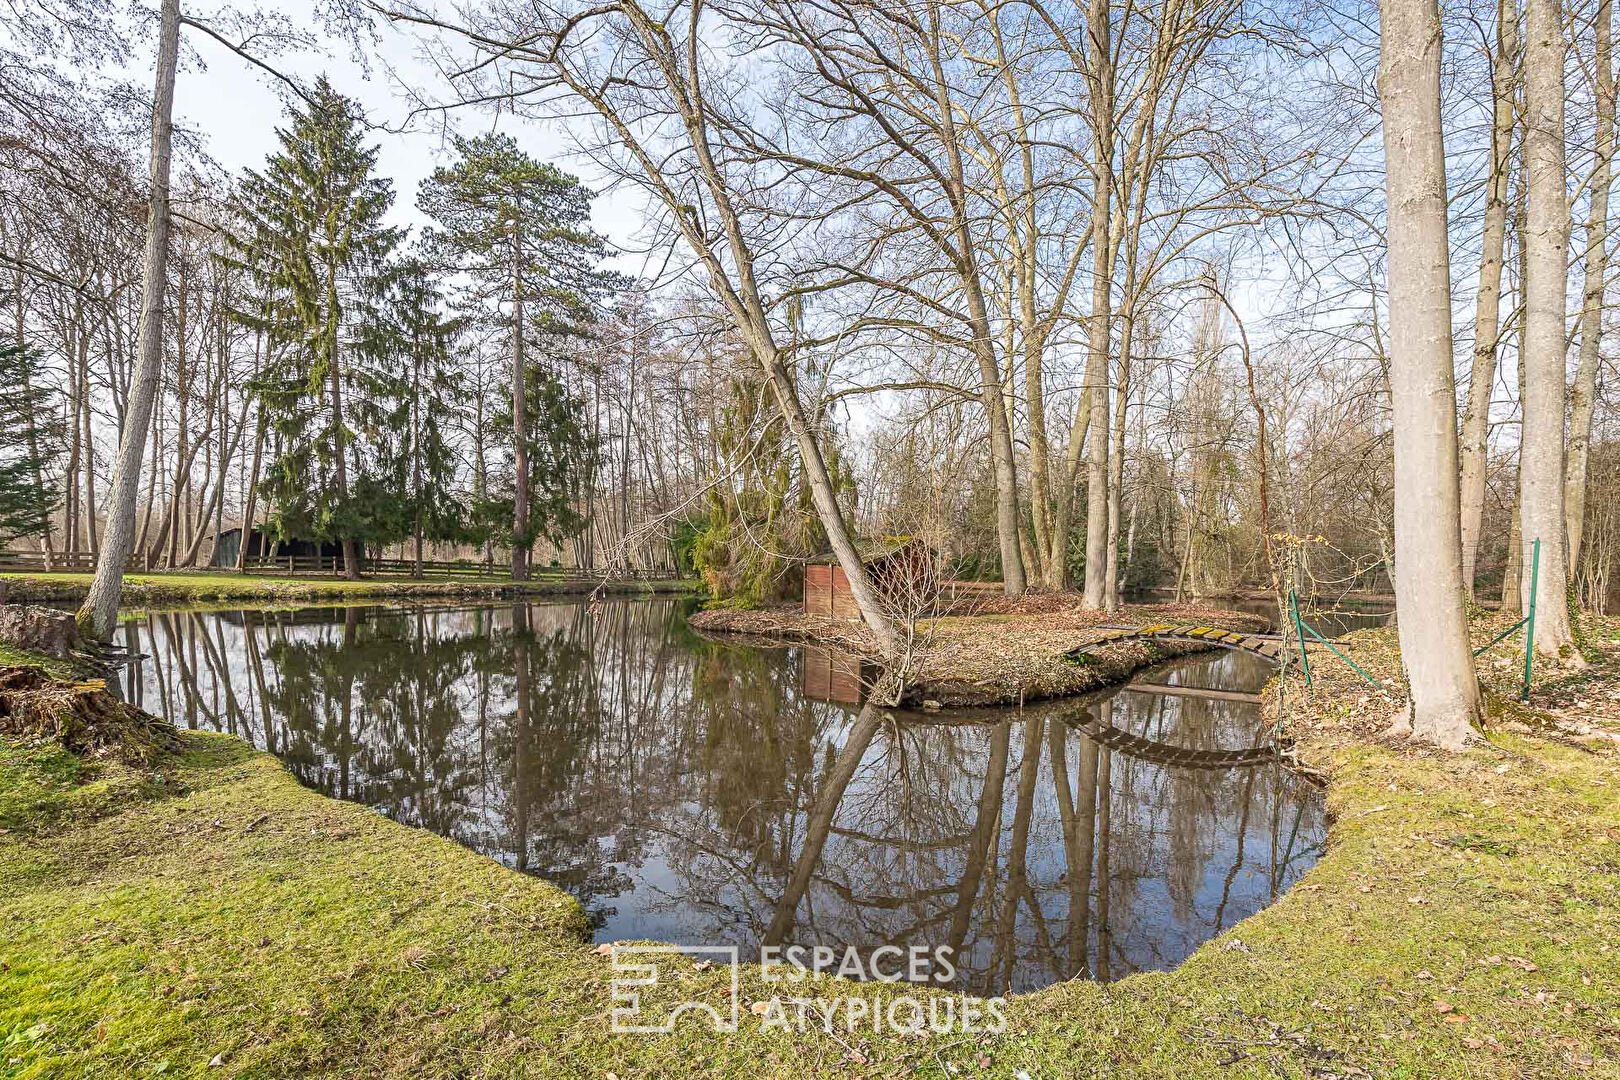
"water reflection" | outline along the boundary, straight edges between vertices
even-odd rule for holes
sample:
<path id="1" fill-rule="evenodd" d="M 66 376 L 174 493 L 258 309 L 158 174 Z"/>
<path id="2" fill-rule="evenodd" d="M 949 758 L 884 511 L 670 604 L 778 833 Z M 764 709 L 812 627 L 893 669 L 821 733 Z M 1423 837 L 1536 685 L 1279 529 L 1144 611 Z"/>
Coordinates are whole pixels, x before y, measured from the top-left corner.
<path id="1" fill-rule="evenodd" d="M 564 887 L 581 899 L 601 940 L 650 939 L 712 945 L 954 946 L 965 987 L 985 993 L 1029 989 L 1077 975 L 1106 979 L 1176 964 L 1203 940 L 1268 903 L 1314 861 L 1326 828 L 1320 801 L 1305 782 L 1267 758 L 1232 767 L 1218 754 L 1259 741 L 1257 709 L 1247 704 L 1125 691 L 1105 700 L 971 714 L 897 715 L 842 699 L 860 669 L 825 651 L 749 648 L 700 640 L 687 629 L 681 600 L 456 608 L 360 608 L 156 613 L 126 626 L 127 643 L 148 656 L 125 673 L 130 698 L 190 726 L 231 731 L 279 755 L 306 784 L 448 837 Z M 1147 677 L 1197 686 L 1252 689 L 1266 672 L 1247 654 L 1222 652 Z"/>

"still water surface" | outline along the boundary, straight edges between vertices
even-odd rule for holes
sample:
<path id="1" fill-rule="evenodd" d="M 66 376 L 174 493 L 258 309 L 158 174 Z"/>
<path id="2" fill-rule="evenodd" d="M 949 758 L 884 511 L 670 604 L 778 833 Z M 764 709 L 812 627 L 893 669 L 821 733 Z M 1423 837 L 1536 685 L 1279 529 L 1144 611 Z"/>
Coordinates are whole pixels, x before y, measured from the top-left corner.
<path id="1" fill-rule="evenodd" d="M 690 600 L 639 600 L 465 607 L 364 607 L 155 613 L 124 626 L 128 645 L 147 655 L 123 674 L 129 698 L 186 726 L 230 731 L 279 756 L 306 785 L 435 832 L 569 890 L 584 904 L 598 940 L 650 940 L 756 948 L 762 944 L 954 947 L 963 989 L 987 994 L 1027 990 L 1076 976 L 1106 979 L 1175 965 L 1205 940 L 1267 904 L 1315 862 L 1327 828 L 1321 800 L 1310 784 L 1272 760 L 1209 768 L 1184 751 L 1242 749 L 1265 741 L 1254 704 L 1132 692 L 1035 709 L 914 716 L 858 708 L 858 664 L 818 648 L 764 649 L 703 640 L 686 626 Z M 1268 672 L 1248 654 L 1220 653 L 1176 663 L 1140 678 L 1202 687 L 1256 689 Z M 1110 749 L 1122 731 L 1154 743 Z"/>

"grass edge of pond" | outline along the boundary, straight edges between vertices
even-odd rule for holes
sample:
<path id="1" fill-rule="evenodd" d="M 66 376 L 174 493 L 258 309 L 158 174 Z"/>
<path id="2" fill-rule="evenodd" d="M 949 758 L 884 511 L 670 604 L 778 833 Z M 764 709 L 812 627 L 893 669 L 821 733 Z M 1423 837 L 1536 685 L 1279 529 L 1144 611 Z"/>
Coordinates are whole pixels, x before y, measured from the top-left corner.
<path id="1" fill-rule="evenodd" d="M 333 577 L 278 577 L 272 573 L 248 574 L 217 572 L 156 571 L 125 576 L 119 616 L 126 619 L 134 609 L 203 605 L 249 600 L 278 605 L 350 599 L 407 599 L 427 597 L 510 597 L 579 596 L 600 587 L 613 596 L 701 592 L 702 584 L 695 579 L 594 581 L 589 579 L 540 578 L 521 582 L 509 578 L 465 579 L 364 578 L 354 581 Z M 4 598 L 11 603 L 77 603 L 88 595 L 92 574 L 76 572 L 28 573 L 0 572 Z"/>
<path id="2" fill-rule="evenodd" d="M 0 1038 L 9 1072 L 35 1077 L 91 1068 L 127 1075 L 575 1075 L 928 1075 L 1267 1075 L 1514 1076 L 1594 1073 L 1613 1066 L 1620 1040 L 1600 972 L 1614 969 L 1620 861 L 1620 805 L 1615 757 L 1532 732 L 1502 731 L 1458 758 L 1381 742 L 1365 693 L 1329 672 L 1291 730 L 1301 762 L 1332 777 L 1327 796 L 1334 823 L 1324 858 L 1280 901 L 1207 943 L 1179 968 L 1106 985 L 1071 981 L 1013 1000 L 1006 1034 L 980 1037 L 765 1033 L 747 1009 L 738 1035 L 608 1036 L 608 962 L 585 943 L 583 919 L 572 897 L 440 838 L 301 787 L 275 759 L 222 735 L 192 735 L 156 790 L 119 764 L 97 764 L 88 780 L 48 748 L 6 745 L 0 753 L 0 808 L 49 827 L 0 833 Z M 728 978 L 690 970 L 674 980 L 681 994 L 721 1001 Z M 745 971 L 741 995 L 750 1004 L 784 992 Z M 1610 627 L 1595 679 L 1620 683 Z M 1358 659 L 1387 646 L 1388 630 L 1356 637 Z"/>

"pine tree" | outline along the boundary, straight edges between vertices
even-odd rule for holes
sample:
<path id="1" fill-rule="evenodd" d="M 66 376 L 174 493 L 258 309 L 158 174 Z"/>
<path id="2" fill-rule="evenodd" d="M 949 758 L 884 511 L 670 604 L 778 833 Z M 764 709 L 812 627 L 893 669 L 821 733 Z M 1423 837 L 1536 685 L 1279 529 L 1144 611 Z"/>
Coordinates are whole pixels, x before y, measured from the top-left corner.
<path id="1" fill-rule="evenodd" d="M 281 535 L 340 540 L 347 576 L 358 577 L 360 544 L 383 544 L 400 530 L 398 495 L 379 478 L 389 463 L 377 460 L 372 438 L 380 429 L 363 422 L 387 413 L 396 385 L 387 373 L 388 351 L 374 346 L 385 335 L 374 325 L 385 302 L 390 256 L 400 240 L 401 232 L 382 223 L 394 197 L 389 181 L 373 174 L 379 150 L 365 146 L 357 108 L 322 78 L 303 108 L 294 108 L 289 126 L 278 130 L 280 147 L 261 172 L 248 171 L 237 203 L 248 229 L 235 243 L 242 266 L 252 275 L 262 301 L 252 320 L 265 331 L 272 364 L 263 382 L 268 418 L 279 451 L 261 486 L 274 509 L 272 524 Z"/>
<path id="2" fill-rule="evenodd" d="M 425 246 L 442 266 L 464 273 L 474 284 L 470 295 L 508 335 L 512 360 L 511 405 L 516 421 L 509 430 L 542 430 L 552 426 L 548 421 L 535 428 L 525 415 L 532 375 L 526 348 L 532 335 L 573 335 L 589 322 L 601 298 L 617 284 L 617 277 L 597 268 L 607 248 L 604 239 L 590 229 L 590 193 L 573 177 L 524 153 L 510 137 L 494 134 L 454 142 L 460 160 L 436 171 L 421 186 L 417 205 L 440 226 L 425 236 Z M 525 439 L 513 442 L 515 488 L 512 501 L 513 577 L 527 577 L 529 548 L 537 536 L 554 528 L 559 516 L 543 522 L 528 518 L 531 505 L 549 505 L 549 496 L 531 497 L 531 485 L 554 492 L 569 485 L 569 478 L 543 475 L 550 460 L 571 460 L 571 453 L 544 455 L 547 460 L 530 462 Z M 553 404 L 569 400 L 565 394 L 545 399 Z"/>
<path id="3" fill-rule="evenodd" d="M 39 357 L 32 350 L 14 345 L 0 345 L 0 545 L 18 537 L 42 535 L 49 526 L 49 519 L 61 500 L 59 462 L 64 452 L 65 434 L 59 417 L 53 416 L 49 405 L 53 393 L 38 381 Z"/>

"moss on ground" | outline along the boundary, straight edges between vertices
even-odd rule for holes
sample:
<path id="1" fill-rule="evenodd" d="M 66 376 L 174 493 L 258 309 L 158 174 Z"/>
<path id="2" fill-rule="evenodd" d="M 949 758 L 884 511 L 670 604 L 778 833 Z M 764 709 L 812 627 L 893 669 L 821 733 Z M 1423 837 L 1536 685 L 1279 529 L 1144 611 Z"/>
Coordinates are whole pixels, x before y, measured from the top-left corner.
<path id="1" fill-rule="evenodd" d="M 230 600 L 255 599 L 284 603 L 329 599 L 449 596 L 574 595 L 592 592 L 599 586 L 614 595 L 697 591 L 701 584 L 691 579 L 663 581 L 643 580 L 610 581 L 604 584 L 592 580 L 537 576 L 535 580 L 518 582 L 503 577 L 456 579 L 448 578 L 368 577 L 355 581 L 331 577 L 279 577 L 269 574 L 159 572 L 125 576 L 121 609 L 176 606 Z M 92 577 L 89 573 L 0 573 L 10 602 L 80 602 L 87 596 Z"/>
<path id="2" fill-rule="evenodd" d="M 0 643 L 0 667 L 7 666 L 36 665 L 43 667 L 47 672 L 59 679 L 74 679 L 86 673 L 79 664 L 71 660 L 62 659 Z"/>
<path id="3" fill-rule="evenodd" d="M 610 1035 L 609 960 L 587 944 L 579 906 L 552 885 L 511 872 L 448 841 L 303 789 L 275 760 L 225 736 L 190 734 L 184 754 L 149 774 L 111 763 L 85 767 L 48 746 L 9 744 L 0 757 L 0 923 L 0 1059 L 14 1076 L 793 1077 L 1547 1077 L 1620 1075 L 1616 974 L 1620 967 L 1620 765 L 1610 738 L 1570 736 L 1567 718 L 1533 711 L 1462 756 L 1380 741 L 1386 705 L 1328 671 L 1290 723 L 1302 762 L 1333 777 L 1327 796 L 1336 819 L 1325 857 L 1280 901 L 1210 942 L 1179 968 L 1104 986 L 1075 981 L 1012 1000 L 1005 1034 L 978 1036 L 767 1031 L 747 1007 L 738 1034 L 717 1036 L 688 1023 L 673 1035 Z M 653 994 L 727 1004 L 728 976 L 687 966 Z M 1608 627 L 1598 665 L 1582 675 L 1578 700 L 1620 699 L 1620 662 Z M 784 992 L 745 970 L 740 995 L 748 1006 Z M 1388 633 L 1353 637 L 1353 655 L 1372 664 Z M 880 1004 L 894 988 L 862 986 L 859 992 Z"/>

